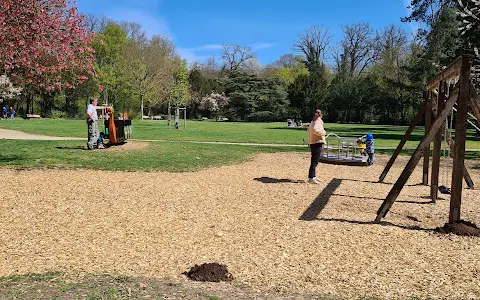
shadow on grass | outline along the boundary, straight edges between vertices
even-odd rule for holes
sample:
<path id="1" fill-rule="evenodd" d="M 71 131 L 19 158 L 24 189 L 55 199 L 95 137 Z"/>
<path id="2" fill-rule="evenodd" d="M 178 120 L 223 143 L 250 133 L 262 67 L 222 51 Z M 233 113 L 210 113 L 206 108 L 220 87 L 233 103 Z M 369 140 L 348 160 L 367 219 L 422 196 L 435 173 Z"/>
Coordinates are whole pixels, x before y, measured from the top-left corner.
<path id="1" fill-rule="evenodd" d="M 268 177 L 262 177 L 258 178 L 254 178 L 254 180 L 261 182 L 265 184 L 278 183 L 305 183 L 305 181 L 301 180 L 284 179 L 280 179 Z"/>
<path id="2" fill-rule="evenodd" d="M 7 163 L 11 162 L 22 161 L 26 160 L 26 158 L 22 156 L 14 154 L 12 155 L 7 154 L 5 155 L 0 155 L 0 163 Z"/>
<path id="3" fill-rule="evenodd" d="M 55 149 L 64 150 L 89 150 L 86 147 L 82 146 L 69 146 L 71 147 L 65 146 L 59 146 L 55 147 Z"/>

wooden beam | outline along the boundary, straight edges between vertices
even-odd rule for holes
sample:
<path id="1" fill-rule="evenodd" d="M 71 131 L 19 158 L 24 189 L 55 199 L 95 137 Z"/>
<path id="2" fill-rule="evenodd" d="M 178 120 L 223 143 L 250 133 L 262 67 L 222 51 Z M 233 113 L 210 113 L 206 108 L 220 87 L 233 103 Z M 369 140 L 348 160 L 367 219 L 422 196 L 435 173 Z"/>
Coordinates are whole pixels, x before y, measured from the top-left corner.
<path id="1" fill-rule="evenodd" d="M 438 197 L 438 187 L 440 166 L 441 152 L 442 136 L 443 130 L 445 126 L 443 124 L 437 132 L 434 139 L 434 147 L 432 155 L 432 164 L 431 187 L 430 195 L 431 197 L 431 201 L 435 203 Z M 439 86 L 439 92 L 437 100 L 437 106 L 434 110 L 434 115 L 436 120 L 439 113 L 444 109 L 445 103 L 445 96 L 446 84 L 444 81 L 440 81 Z"/>
<path id="2" fill-rule="evenodd" d="M 432 113 L 432 108 L 433 96 L 434 98 L 433 92 L 428 92 L 428 95 L 426 100 L 425 119 L 425 137 L 429 132 L 431 127 L 432 117 L 431 119 Z M 429 165 L 430 151 L 430 144 L 429 146 L 429 150 L 425 152 L 424 157 L 423 165 L 423 169 L 422 184 L 424 185 L 428 185 Z"/>
<path id="3" fill-rule="evenodd" d="M 381 174 L 379 178 L 379 182 L 383 182 L 389 171 L 393 165 L 395 161 L 409 137 L 415 128 L 416 125 L 420 122 L 423 117 L 425 110 L 425 105 L 426 105 L 425 101 L 424 101 L 420 108 L 420 109 L 416 116 L 411 122 L 406 132 L 389 161 Z"/>
<path id="4" fill-rule="evenodd" d="M 442 72 L 438 74 L 435 78 L 428 82 L 427 86 L 427 90 L 430 91 L 434 90 L 434 89 L 438 88 L 440 80 L 441 81 L 448 81 L 460 75 L 460 69 L 462 65 L 462 56 L 459 56 L 456 60 L 446 67 Z"/>
<path id="5" fill-rule="evenodd" d="M 442 126 L 449 112 L 457 101 L 458 95 L 458 91 L 456 88 L 451 94 L 445 104 L 445 108 L 435 120 L 428 134 L 423 138 L 398 179 L 377 212 L 377 216 L 374 223 L 379 223 L 383 217 L 385 217 L 407 181 L 413 172 L 416 166 L 426 151 L 429 151 L 431 141 L 436 133 Z"/>
<path id="6" fill-rule="evenodd" d="M 458 97 L 455 132 L 455 150 L 453 154 L 453 165 L 451 191 L 449 223 L 455 223 L 460 221 L 461 199 L 462 195 L 464 168 L 465 148 L 468 111 L 468 104 L 470 97 L 470 62 L 471 58 L 468 56 L 462 56 L 462 64 L 460 74 L 460 89 Z"/>

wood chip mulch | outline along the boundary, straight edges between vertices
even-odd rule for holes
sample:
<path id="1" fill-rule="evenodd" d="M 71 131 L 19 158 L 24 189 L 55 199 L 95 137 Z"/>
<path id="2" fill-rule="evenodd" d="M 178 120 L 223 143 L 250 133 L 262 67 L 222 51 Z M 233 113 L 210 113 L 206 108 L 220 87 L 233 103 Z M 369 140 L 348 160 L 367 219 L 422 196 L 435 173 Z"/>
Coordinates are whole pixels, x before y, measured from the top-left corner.
<path id="1" fill-rule="evenodd" d="M 377 211 L 409 157 L 400 157 L 383 184 L 376 182 L 389 157 L 379 155 L 372 168 L 318 165 L 319 186 L 305 183 L 310 157 L 305 153 L 261 154 L 247 163 L 208 169 L 191 173 L 141 172 L 118 172 L 79 170 L 18 170 L 1 168 L 2 186 L 0 205 L 0 276 L 50 271 L 122 274 L 126 276 L 161 277 L 189 281 L 185 274 L 192 266 L 212 262 L 224 263 L 235 279 L 232 284 L 244 284 L 260 291 L 273 291 L 327 295 L 348 299 L 363 297 L 378 297 L 382 299 L 404 299 L 415 296 L 436 299 L 480 299 L 480 238 L 436 233 L 434 229 L 448 223 L 449 195 L 439 195 L 443 199 L 434 204 L 428 203 L 429 187 L 421 185 L 421 164 L 416 170 L 382 224 L 372 224 Z M 480 225 L 480 191 L 465 189 L 462 201 L 462 219 Z M 473 180 L 480 186 L 480 173 L 477 161 L 469 161 L 468 166 Z M 441 178 L 440 184 L 449 184 L 450 180 Z"/>

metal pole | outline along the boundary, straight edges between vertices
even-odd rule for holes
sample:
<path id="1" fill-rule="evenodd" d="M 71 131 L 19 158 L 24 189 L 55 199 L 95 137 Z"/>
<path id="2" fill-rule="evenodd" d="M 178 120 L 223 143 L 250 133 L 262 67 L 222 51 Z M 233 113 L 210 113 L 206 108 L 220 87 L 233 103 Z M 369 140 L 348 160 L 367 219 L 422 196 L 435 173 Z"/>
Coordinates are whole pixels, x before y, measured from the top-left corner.
<path id="1" fill-rule="evenodd" d="M 184 129 L 186 129 L 186 106 L 184 109 Z"/>

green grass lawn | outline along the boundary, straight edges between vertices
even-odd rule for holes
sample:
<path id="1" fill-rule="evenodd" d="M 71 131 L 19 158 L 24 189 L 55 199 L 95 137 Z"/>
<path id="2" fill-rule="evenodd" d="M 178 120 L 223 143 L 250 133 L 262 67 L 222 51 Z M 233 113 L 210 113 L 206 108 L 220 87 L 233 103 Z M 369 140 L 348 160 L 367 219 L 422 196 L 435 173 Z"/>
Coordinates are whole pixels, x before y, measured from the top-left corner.
<path id="1" fill-rule="evenodd" d="M 197 141 L 241 142 L 252 143 L 294 144 L 301 145 L 307 138 L 306 128 L 287 128 L 286 122 L 260 123 L 187 121 L 187 129 L 183 130 L 183 122 L 181 130 L 167 129 L 167 121 L 145 121 L 133 120 L 133 138 L 143 140 Z M 82 120 L 71 120 L 51 119 L 29 120 L 18 119 L 13 121 L 0 121 L 0 128 L 19 130 L 29 133 L 68 137 L 86 137 L 86 123 Z M 374 134 L 376 147 L 396 147 L 407 129 L 406 126 L 372 125 L 354 124 L 325 124 L 327 133 L 335 133 L 341 136 L 352 136 L 356 137 L 369 133 Z M 406 144 L 405 148 L 416 148 L 424 133 L 423 127 L 417 127 Z M 476 137 L 474 130 L 468 130 L 467 149 L 480 149 L 480 138 Z"/>
<path id="2" fill-rule="evenodd" d="M 85 141 L 35 141 L 1 140 L 0 166 L 13 166 L 19 168 L 51 168 L 55 167 L 134 171 L 139 170 L 155 170 L 176 172 L 191 171 L 209 167 L 242 162 L 259 153 L 294 151 L 309 151 L 308 147 L 286 147 L 250 146 L 213 144 L 194 144 L 183 141 L 210 141 L 301 145 L 307 137 L 306 128 L 287 128 L 284 123 L 239 123 L 188 121 L 186 130 L 168 129 L 165 121 L 133 121 L 135 139 L 142 140 L 149 144 L 147 148 L 125 151 L 84 151 Z M 86 125 L 84 121 L 76 120 L 43 119 L 39 120 L 20 120 L 0 121 L 0 128 L 19 130 L 29 133 L 57 136 L 86 137 Z M 382 147 L 396 147 L 407 128 L 398 126 L 378 126 L 351 124 L 326 124 L 327 132 L 332 132 L 342 136 L 358 136 L 370 132 L 375 135 L 376 153 L 392 155 L 393 150 L 378 149 Z M 412 135 L 406 147 L 415 148 L 423 135 L 423 128 L 419 127 Z M 480 149 L 480 140 L 473 136 L 475 132 L 469 131 L 467 148 Z M 478 159 L 480 152 L 467 152 L 467 159 Z M 405 150 L 402 154 L 411 155 L 413 150 Z M 150 142 L 145 140 L 167 140 L 162 142 Z"/>
<path id="3" fill-rule="evenodd" d="M 84 149 L 85 145 L 82 141 L 39 141 L 1 140 L 0 166 L 9 166 L 19 168 L 75 168 L 109 170 L 134 171 L 138 170 L 147 171 L 163 171 L 176 172 L 193 171 L 209 167 L 237 163 L 247 160 L 256 154 L 283 151 L 299 151 L 298 148 L 286 147 L 243 146 L 233 145 L 216 145 L 170 142 L 158 142 L 148 143 L 148 147 L 141 149 L 121 151 L 100 150 L 94 151 L 88 151 Z M 300 151 L 308 151 L 307 147 L 300 149 Z"/>

